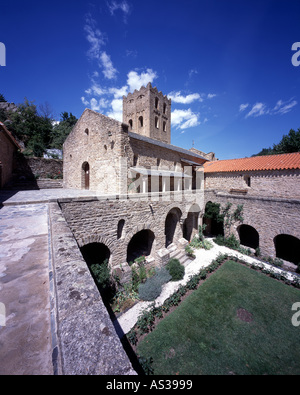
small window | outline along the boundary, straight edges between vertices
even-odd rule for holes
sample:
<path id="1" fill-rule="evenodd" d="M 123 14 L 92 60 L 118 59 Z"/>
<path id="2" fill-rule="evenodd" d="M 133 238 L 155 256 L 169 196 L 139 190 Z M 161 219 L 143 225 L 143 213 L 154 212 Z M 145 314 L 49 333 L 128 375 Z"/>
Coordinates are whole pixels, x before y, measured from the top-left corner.
<path id="1" fill-rule="evenodd" d="M 166 121 L 164 121 L 163 124 L 163 131 L 166 132 Z"/>
<path id="2" fill-rule="evenodd" d="M 158 109 L 158 106 L 159 100 L 156 96 L 155 101 L 155 108 Z"/>
<path id="3" fill-rule="evenodd" d="M 163 114 L 166 114 L 166 103 L 164 103 L 163 106 Z"/>
<path id="4" fill-rule="evenodd" d="M 117 239 L 120 239 L 122 237 L 123 227 L 124 229 L 125 220 L 123 219 L 118 222 L 117 235 Z"/>
<path id="5" fill-rule="evenodd" d="M 89 135 L 89 131 L 87 127 L 85 130 L 85 134 L 88 136 Z"/>
<path id="6" fill-rule="evenodd" d="M 141 115 L 139 118 L 139 127 L 143 127 L 143 118 Z"/>
<path id="7" fill-rule="evenodd" d="M 133 162 L 133 166 L 137 166 L 138 159 L 138 155 L 134 155 Z"/>
<path id="8" fill-rule="evenodd" d="M 155 117 L 155 128 L 159 129 L 159 121 L 158 117 Z"/>
<path id="9" fill-rule="evenodd" d="M 249 176 L 244 176 L 244 178 L 245 182 L 248 187 L 251 187 L 251 177 Z"/>
<path id="10" fill-rule="evenodd" d="M 133 126 L 133 122 L 131 118 L 129 121 L 130 130 L 131 129 L 132 131 Z"/>

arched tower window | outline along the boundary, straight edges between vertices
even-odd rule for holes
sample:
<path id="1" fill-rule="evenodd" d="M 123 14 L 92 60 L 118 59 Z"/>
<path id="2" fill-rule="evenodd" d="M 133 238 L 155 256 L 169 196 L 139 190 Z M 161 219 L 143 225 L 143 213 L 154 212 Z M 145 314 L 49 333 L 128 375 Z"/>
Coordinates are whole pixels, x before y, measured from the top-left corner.
<path id="1" fill-rule="evenodd" d="M 133 122 L 131 118 L 129 121 L 129 126 L 131 131 L 133 127 Z"/>
<path id="2" fill-rule="evenodd" d="M 159 100 L 156 96 L 155 101 L 155 108 L 158 109 Z"/>
<path id="3" fill-rule="evenodd" d="M 163 124 L 163 131 L 166 132 L 166 121 L 164 121 Z"/>
<path id="4" fill-rule="evenodd" d="M 139 119 L 139 127 L 143 127 L 143 116 L 140 116 Z"/>
<path id="5" fill-rule="evenodd" d="M 163 106 L 163 114 L 166 114 L 166 103 L 164 103 Z"/>
<path id="6" fill-rule="evenodd" d="M 155 128 L 158 129 L 159 129 L 159 120 L 157 116 L 155 118 Z"/>

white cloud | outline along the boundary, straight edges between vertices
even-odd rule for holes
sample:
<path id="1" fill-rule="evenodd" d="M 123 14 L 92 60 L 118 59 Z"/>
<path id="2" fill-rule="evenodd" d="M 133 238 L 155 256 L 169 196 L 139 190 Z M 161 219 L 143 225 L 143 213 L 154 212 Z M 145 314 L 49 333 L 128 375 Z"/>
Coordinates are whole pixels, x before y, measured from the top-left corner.
<path id="1" fill-rule="evenodd" d="M 148 69 L 140 74 L 136 71 L 130 71 L 127 76 L 127 85 L 120 87 L 101 87 L 94 77 L 91 78 L 91 87 L 85 91 L 86 96 L 81 97 L 82 103 L 87 107 L 91 108 L 92 110 L 104 113 L 103 109 L 106 110 L 106 115 L 119 121 L 122 121 L 123 115 L 123 96 L 126 96 L 130 90 L 139 89 L 144 85 L 145 86 L 150 82 L 152 83 L 155 78 L 157 78 L 157 74 L 152 69 Z M 96 76 L 94 72 L 92 76 Z"/>
<path id="2" fill-rule="evenodd" d="M 113 99 L 111 103 L 111 106 L 112 110 L 106 114 L 108 116 L 121 122 L 123 119 L 123 100 L 121 99 Z"/>
<path id="3" fill-rule="evenodd" d="M 216 94 L 209 93 L 207 96 L 208 99 L 211 99 L 217 96 Z"/>
<path id="4" fill-rule="evenodd" d="M 184 104 L 189 104 L 197 100 L 198 101 L 202 102 L 203 100 L 200 95 L 201 94 L 196 93 L 185 96 L 181 95 L 181 91 L 177 91 L 179 92 L 172 92 L 168 94 L 168 96 L 172 101 L 172 102 Z"/>
<path id="5" fill-rule="evenodd" d="M 108 79 L 112 79 L 116 78 L 117 71 L 113 66 L 112 62 L 109 55 L 108 56 L 106 52 L 102 52 L 100 56 L 100 59 L 102 63 L 103 68 L 103 72 L 104 76 Z"/>
<path id="6" fill-rule="evenodd" d="M 277 114 L 281 114 L 281 115 L 285 114 L 290 111 L 291 111 L 292 108 L 297 105 L 297 101 L 290 99 L 292 100 L 290 100 L 286 102 L 281 101 L 283 100 L 279 100 L 273 110 L 274 113 Z"/>
<path id="7" fill-rule="evenodd" d="M 90 105 L 89 104 L 89 101 L 85 99 L 86 98 L 82 96 L 81 99 L 82 103 L 86 106 Z"/>
<path id="8" fill-rule="evenodd" d="M 239 108 L 239 111 L 242 112 L 249 106 L 248 102 L 247 104 L 241 104 Z"/>
<path id="9" fill-rule="evenodd" d="M 125 0 L 120 2 L 114 1 L 114 0 L 110 2 L 107 2 L 107 5 L 112 16 L 113 15 L 115 14 L 115 11 L 120 10 L 123 12 L 124 19 L 124 23 L 127 23 L 127 17 L 130 13 L 130 5 Z"/>
<path id="10" fill-rule="evenodd" d="M 194 74 L 198 74 L 198 70 L 196 69 L 191 69 L 189 72 L 189 78 L 191 78 Z"/>
<path id="11" fill-rule="evenodd" d="M 86 25 L 84 26 L 84 30 L 86 33 L 86 38 L 89 43 L 90 43 L 90 47 L 88 51 L 88 56 L 92 59 L 97 59 L 99 60 L 101 52 L 100 50 L 103 45 L 105 45 L 106 41 L 105 37 L 102 32 L 98 29 L 96 27 L 96 21 L 92 18 L 90 14 L 88 14 L 86 18 Z"/>
<path id="12" fill-rule="evenodd" d="M 122 98 L 122 97 L 127 95 L 128 93 L 128 86 L 126 85 L 120 88 L 110 88 L 109 91 L 112 95 L 113 94 L 115 99 Z"/>
<path id="13" fill-rule="evenodd" d="M 251 116 L 257 117 L 266 114 L 268 112 L 266 108 L 265 104 L 261 103 L 256 103 L 252 108 L 248 114 L 247 113 L 246 118 L 250 117 Z"/>
<path id="14" fill-rule="evenodd" d="M 143 73 L 139 74 L 135 71 L 130 71 L 127 76 L 127 83 L 129 87 L 129 91 L 132 92 L 136 89 L 137 90 L 139 90 L 142 86 L 146 86 L 150 81 L 151 84 L 156 77 L 157 79 L 157 74 L 151 69 L 147 69 L 146 72 L 141 72 Z"/>
<path id="15" fill-rule="evenodd" d="M 103 75 L 108 79 L 112 79 L 116 78 L 117 71 L 114 67 L 110 57 L 106 52 L 101 49 L 106 44 L 106 40 L 104 35 L 97 27 L 96 21 L 92 18 L 89 13 L 86 18 L 86 25 L 84 26 L 84 30 L 86 33 L 86 38 L 90 45 L 90 47 L 87 53 L 90 59 L 97 61 L 100 68 L 102 68 Z M 93 78 L 98 78 L 99 74 L 96 70 L 93 74 Z"/>
<path id="16" fill-rule="evenodd" d="M 172 112 L 171 116 L 171 120 L 172 126 L 174 126 L 178 129 L 183 129 L 187 128 L 194 127 L 200 124 L 199 118 L 198 114 L 193 113 L 191 109 L 185 110 L 180 110 L 176 109 Z"/>
<path id="17" fill-rule="evenodd" d="M 252 117 L 250 116 L 256 117 L 264 115 L 282 115 L 287 113 L 291 111 L 293 107 L 294 107 L 298 104 L 296 100 L 291 99 L 285 102 L 282 100 L 278 100 L 274 108 L 271 109 L 267 107 L 264 103 L 258 102 L 254 105 L 253 105 L 251 110 L 246 114 L 245 118 Z M 248 104 L 241 104 L 240 107 L 239 111 L 242 112 L 250 105 Z"/>

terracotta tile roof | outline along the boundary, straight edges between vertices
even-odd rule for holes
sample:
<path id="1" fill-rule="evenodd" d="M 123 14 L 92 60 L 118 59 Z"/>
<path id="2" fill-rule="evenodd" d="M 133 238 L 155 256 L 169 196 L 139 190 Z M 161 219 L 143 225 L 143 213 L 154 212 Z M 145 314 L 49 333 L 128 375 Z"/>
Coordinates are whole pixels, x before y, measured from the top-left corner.
<path id="1" fill-rule="evenodd" d="M 227 160 L 223 160 L 211 162 L 206 162 L 204 165 L 204 173 L 225 172 L 230 172 L 253 171 L 275 170 L 294 169 L 300 169 L 300 152 L 293 153 L 276 155 L 259 156 L 247 158 L 233 159 Z"/>

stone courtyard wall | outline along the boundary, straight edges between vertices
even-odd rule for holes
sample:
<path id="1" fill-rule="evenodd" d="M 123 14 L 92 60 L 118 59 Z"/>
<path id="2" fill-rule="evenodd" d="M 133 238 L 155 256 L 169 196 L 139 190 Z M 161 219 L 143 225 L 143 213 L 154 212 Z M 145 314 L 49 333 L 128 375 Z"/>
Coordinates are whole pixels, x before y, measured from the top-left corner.
<path id="1" fill-rule="evenodd" d="M 230 190 L 238 190 L 252 196 L 268 196 L 286 198 L 300 198 L 300 169 L 293 169 L 289 170 L 240 172 L 205 173 L 205 189 L 213 189 L 226 192 L 230 192 Z M 251 185 L 250 187 L 246 184 L 249 177 Z"/>
<path id="2" fill-rule="evenodd" d="M 228 202 L 232 203 L 232 212 L 239 205 L 243 205 L 243 215 L 244 219 L 243 224 L 249 225 L 255 228 L 259 234 L 259 244 L 262 254 L 268 255 L 274 258 L 276 254 L 274 243 L 274 237 L 280 234 L 285 234 L 293 236 L 300 239 L 300 200 L 294 199 L 285 199 L 273 197 L 253 196 L 238 196 L 212 190 L 205 190 L 205 204 L 209 201 L 216 203 L 220 203 L 223 208 Z M 234 223 L 230 231 L 239 239 L 237 227 L 242 223 Z"/>
<path id="3" fill-rule="evenodd" d="M 59 201 L 62 212 L 79 246 L 82 247 L 90 243 L 96 242 L 105 244 L 110 250 L 111 255 L 109 264 L 112 268 L 127 267 L 127 248 L 131 239 L 135 234 L 144 229 L 149 229 L 154 233 L 155 237 L 152 248 L 151 255 L 159 263 L 161 258 L 160 254 L 165 248 L 166 235 L 165 234 L 165 224 L 166 218 L 170 210 L 177 209 L 181 213 L 180 220 L 177 224 L 174 236 L 174 243 L 178 243 L 183 236 L 183 224 L 189 212 L 194 210 L 199 213 L 203 208 L 203 193 L 199 192 L 197 194 L 192 192 L 183 198 L 181 194 L 173 193 L 169 195 L 157 194 L 152 199 L 138 194 L 133 195 L 129 198 L 127 197 L 108 197 L 85 199 L 64 199 Z M 120 220 L 125 220 L 121 237 L 118 238 L 118 224 Z"/>

